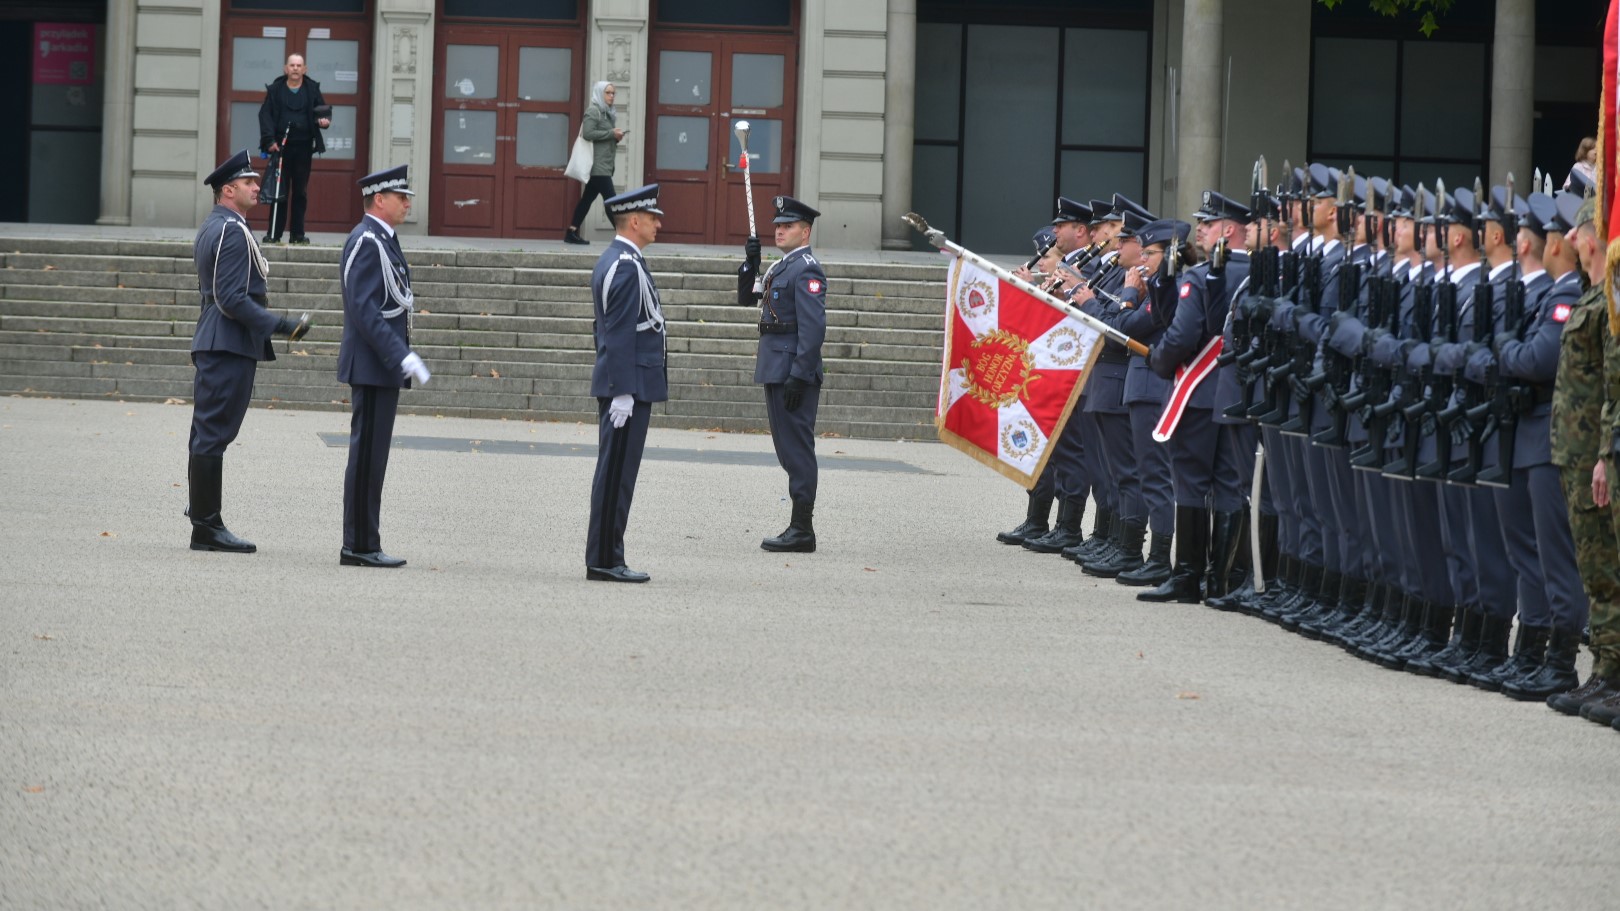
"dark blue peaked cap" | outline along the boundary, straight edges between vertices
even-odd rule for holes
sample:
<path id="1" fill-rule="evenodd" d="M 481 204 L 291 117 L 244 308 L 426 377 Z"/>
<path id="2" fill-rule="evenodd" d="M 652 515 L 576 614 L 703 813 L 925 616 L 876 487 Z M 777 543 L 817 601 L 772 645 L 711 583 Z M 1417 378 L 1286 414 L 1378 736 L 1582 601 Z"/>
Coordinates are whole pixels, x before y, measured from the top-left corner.
<path id="1" fill-rule="evenodd" d="M 1093 219 L 1092 210 L 1087 204 L 1067 197 L 1060 196 L 1057 201 L 1056 215 L 1051 224 L 1056 225 L 1071 222 L 1091 223 Z"/>
<path id="2" fill-rule="evenodd" d="M 658 199 L 659 185 L 655 183 L 624 192 L 605 201 L 605 206 L 610 216 L 641 211 L 659 215 L 665 214 L 658 207 Z"/>
<path id="3" fill-rule="evenodd" d="M 260 176 L 252 167 L 248 151 L 244 149 L 235 153 L 206 177 L 203 182 L 216 190 L 236 179 L 251 177 L 256 179 Z"/>
<path id="4" fill-rule="evenodd" d="M 1193 229 L 1188 222 L 1171 219 L 1158 219 L 1147 223 L 1137 234 L 1143 246 L 1158 244 L 1169 244 L 1172 239 L 1178 242 L 1185 242 Z"/>
<path id="5" fill-rule="evenodd" d="M 1202 196 L 1202 204 L 1193 217 L 1199 221 L 1227 219 L 1246 224 L 1252 220 L 1253 214 L 1249 207 L 1214 190 L 1205 190 Z"/>

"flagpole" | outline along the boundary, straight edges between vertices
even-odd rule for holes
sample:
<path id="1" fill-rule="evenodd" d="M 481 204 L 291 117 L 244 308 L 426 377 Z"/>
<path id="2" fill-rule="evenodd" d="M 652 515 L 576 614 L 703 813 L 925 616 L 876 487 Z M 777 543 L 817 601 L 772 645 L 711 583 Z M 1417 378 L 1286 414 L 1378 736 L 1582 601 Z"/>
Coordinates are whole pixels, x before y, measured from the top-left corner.
<path id="1" fill-rule="evenodd" d="M 1150 353 L 1147 346 L 1068 302 L 1059 299 L 993 262 L 949 240 L 941 230 L 930 228 L 924 218 L 916 213 L 907 213 L 901 219 L 923 234 L 930 243 L 944 252 L 971 262 L 1049 306 L 1079 321 L 1108 339 L 1124 346 L 1132 352 L 1145 357 Z"/>

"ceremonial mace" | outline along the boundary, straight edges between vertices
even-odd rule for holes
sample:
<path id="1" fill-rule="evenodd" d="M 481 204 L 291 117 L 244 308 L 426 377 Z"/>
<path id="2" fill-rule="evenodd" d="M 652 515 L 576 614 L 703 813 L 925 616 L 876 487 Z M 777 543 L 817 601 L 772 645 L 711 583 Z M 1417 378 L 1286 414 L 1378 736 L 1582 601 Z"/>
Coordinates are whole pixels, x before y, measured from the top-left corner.
<path id="1" fill-rule="evenodd" d="M 757 241 L 758 237 L 751 183 L 751 172 L 748 148 L 748 141 L 751 127 L 747 120 L 738 120 L 733 127 L 741 148 L 740 163 L 744 176 L 745 194 L 750 238 Z M 753 289 L 754 294 L 763 294 L 763 272 L 756 270 Z"/>

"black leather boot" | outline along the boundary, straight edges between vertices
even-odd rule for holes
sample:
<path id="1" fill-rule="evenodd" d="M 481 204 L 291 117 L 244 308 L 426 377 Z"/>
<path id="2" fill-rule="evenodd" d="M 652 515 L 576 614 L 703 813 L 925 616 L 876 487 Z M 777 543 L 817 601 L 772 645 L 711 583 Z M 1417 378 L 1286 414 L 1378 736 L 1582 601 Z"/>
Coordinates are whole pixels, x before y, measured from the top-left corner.
<path id="1" fill-rule="evenodd" d="M 1515 636 L 1512 656 L 1497 665 L 1469 675 L 1467 682 L 1473 686 L 1490 691 L 1500 691 L 1505 682 L 1531 673 L 1542 665 L 1551 633 L 1551 626 L 1528 626 L 1521 623 Z"/>
<path id="2" fill-rule="evenodd" d="M 1433 677 L 1439 676 L 1447 670 L 1462 662 L 1477 649 L 1484 618 L 1480 612 L 1461 607 L 1457 611 L 1451 639 L 1440 651 L 1426 658 L 1409 661 L 1404 669 L 1410 672 Z"/>
<path id="3" fill-rule="evenodd" d="M 1455 606 L 1448 604 L 1437 604 L 1425 600 L 1423 616 L 1419 632 L 1407 645 L 1395 653 L 1401 669 L 1408 669 L 1412 662 L 1429 659 L 1447 646 L 1456 612 Z"/>
<path id="4" fill-rule="evenodd" d="M 1574 690 L 1579 682 L 1575 664 L 1579 647 L 1580 635 L 1578 630 L 1564 630 L 1555 626 L 1549 629 L 1542 663 L 1529 673 L 1502 682 L 1501 692 L 1510 698 L 1521 701 L 1544 700 Z"/>
<path id="5" fill-rule="evenodd" d="M 1407 660 L 1403 656 L 1421 637 L 1424 621 L 1431 605 L 1427 599 L 1416 596 L 1409 596 L 1404 605 L 1402 615 L 1397 629 L 1383 640 L 1368 649 L 1366 657 L 1383 667 L 1394 670 L 1403 670 Z"/>
<path id="6" fill-rule="evenodd" d="M 1171 573 L 1170 559 L 1171 535 L 1155 533 L 1151 533 L 1148 553 L 1145 561 L 1137 569 L 1124 571 L 1115 576 L 1115 581 L 1123 585 L 1132 586 L 1158 585 L 1168 579 Z"/>
<path id="7" fill-rule="evenodd" d="M 1076 556 L 1071 558 L 1087 572 L 1091 566 L 1111 563 L 1124 556 L 1124 542 L 1123 537 L 1126 521 L 1117 515 L 1109 522 L 1109 533 L 1102 545 L 1093 549 L 1088 556 L 1079 556 L 1084 547 L 1076 548 Z"/>
<path id="8" fill-rule="evenodd" d="M 1340 642 L 1340 631 L 1354 622 L 1366 608 L 1368 583 L 1359 576 L 1342 576 L 1335 609 L 1328 614 L 1312 619 L 1309 624 L 1302 623 L 1301 633 L 1309 638 L 1318 639 L 1336 643 Z"/>
<path id="9" fill-rule="evenodd" d="M 1013 530 L 999 533 L 995 536 L 997 541 L 1009 545 L 1021 545 L 1026 539 L 1043 535 L 1049 532 L 1050 509 L 1054 498 L 1050 494 L 1039 495 L 1033 490 L 1027 493 L 1028 500 L 1025 520 Z"/>
<path id="10" fill-rule="evenodd" d="M 1276 622 L 1285 629 L 1292 631 L 1297 630 L 1300 617 L 1308 613 L 1316 607 L 1324 587 L 1331 579 L 1335 585 L 1338 575 L 1317 565 L 1307 564 L 1303 574 L 1297 596 L 1286 605 L 1284 610 L 1279 613 Z"/>
<path id="11" fill-rule="evenodd" d="M 795 500 L 792 505 L 792 513 L 789 527 L 779 535 L 762 541 L 761 548 L 768 551 L 781 552 L 813 553 L 816 549 L 816 538 L 812 523 L 814 502 Z"/>
<path id="12" fill-rule="evenodd" d="M 1195 604 L 1202 600 L 1201 584 L 1207 568 L 1210 530 L 1210 515 L 1208 509 L 1178 506 L 1176 512 L 1176 562 L 1168 579 L 1156 588 L 1136 595 L 1138 601 L 1164 603 L 1171 602 Z"/>
<path id="13" fill-rule="evenodd" d="M 1317 588 L 1316 597 L 1311 601 L 1302 603 L 1299 609 L 1291 614 L 1286 614 L 1279 619 L 1279 623 L 1285 630 L 1304 632 L 1304 626 L 1325 619 L 1337 609 L 1339 593 L 1344 579 L 1340 573 L 1325 569 Z"/>
<path id="14" fill-rule="evenodd" d="M 1233 581 L 1234 575 L 1247 575 L 1247 555 L 1250 549 L 1245 541 L 1247 525 L 1245 511 L 1213 512 L 1209 564 L 1204 588 L 1206 600 L 1228 597 L 1235 588 Z"/>
<path id="15" fill-rule="evenodd" d="M 1121 573 L 1137 569 L 1144 565 L 1142 554 L 1142 547 L 1146 532 L 1145 526 L 1141 521 L 1127 520 L 1116 524 L 1118 542 L 1116 552 L 1111 559 L 1082 564 L 1085 574 L 1106 578 L 1115 578 Z"/>
<path id="16" fill-rule="evenodd" d="M 1547 704 L 1555 710 L 1567 715 L 1577 716 L 1587 703 L 1603 700 L 1620 693 L 1620 679 L 1612 678 L 1594 673 L 1586 682 L 1573 690 L 1548 697 Z"/>
<path id="17" fill-rule="evenodd" d="M 1290 600 L 1296 591 L 1299 571 L 1302 564 L 1294 556 L 1284 553 L 1278 553 L 1275 575 L 1267 577 L 1266 592 L 1255 600 L 1251 605 L 1251 615 L 1273 620 L 1278 614 L 1278 606 Z"/>
<path id="18" fill-rule="evenodd" d="M 1093 528 L 1090 536 L 1078 541 L 1073 545 L 1064 549 L 1063 556 L 1078 563 L 1082 563 L 1097 556 L 1112 534 L 1116 518 L 1113 512 L 1099 504 L 1093 515 Z"/>
<path id="19" fill-rule="evenodd" d="M 222 457 L 191 455 L 188 468 L 189 506 L 186 512 L 192 523 L 192 532 L 190 546 L 191 550 L 237 553 L 256 553 L 256 545 L 233 534 L 225 526 L 220 515 L 222 494 Z"/>
<path id="20" fill-rule="evenodd" d="M 1037 553 L 1047 553 L 1056 554 L 1081 541 L 1081 523 L 1083 516 L 1084 500 L 1077 501 L 1060 497 L 1057 521 L 1053 528 L 1045 534 L 1037 537 L 1027 538 L 1023 541 L 1024 548 Z"/>
<path id="21" fill-rule="evenodd" d="M 1278 549 L 1278 520 L 1275 514 L 1269 515 L 1261 512 L 1256 536 L 1260 550 L 1257 555 L 1252 553 L 1248 555 L 1249 572 L 1243 585 L 1229 596 L 1233 606 L 1229 609 L 1253 614 L 1257 609 L 1257 603 L 1266 595 L 1258 591 L 1257 581 L 1261 582 L 1267 593 L 1278 580 L 1278 564 L 1280 555 Z M 1254 542 L 1246 542 L 1245 546 L 1251 550 Z M 1212 602 L 1211 606 L 1221 609 L 1228 609 Z"/>
<path id="22" fill-rule="evenodd" d="M 1469 676 L 1499 663 L 1507 657 L 1508 643 L 1513 619 L 1486 615 L 1481 626 L 1478 648 L 1464 660 L 1444 670 L 1443 676 L 1455 683 L 1464 683 Z"/>

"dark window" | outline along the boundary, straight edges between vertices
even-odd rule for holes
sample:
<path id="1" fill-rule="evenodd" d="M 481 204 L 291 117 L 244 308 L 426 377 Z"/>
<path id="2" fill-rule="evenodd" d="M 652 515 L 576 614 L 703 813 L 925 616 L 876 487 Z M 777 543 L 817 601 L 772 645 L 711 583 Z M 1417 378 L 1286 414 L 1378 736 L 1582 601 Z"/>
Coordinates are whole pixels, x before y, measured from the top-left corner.
<path id="1" fill-rule="evenodd" d="M 363 13 L 366 9 L 366 0 L 228 0 L 231 8 L 238 11 L 254 10 L 259 11 L 336 13 Z"/>
<path id="2" fill-rule="evenodd" d="M 448 18 L 473 18 L 527 20 L 576 21 L 579 15 L 577 0 L 444 0 L 444 16 Z"/>
<path id="3" fill-rule="evenodd" d="M 792 0 L 658 0 L 654 17 L 657 23 L 669 25 L 745 26 L 752 27 L 787 27 L 791 26 Z"/>

